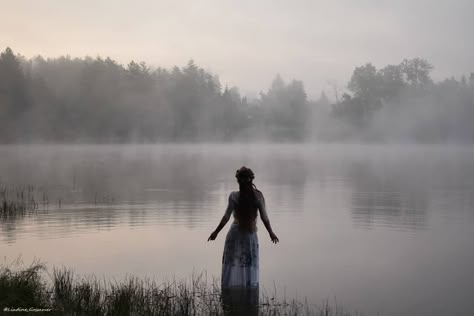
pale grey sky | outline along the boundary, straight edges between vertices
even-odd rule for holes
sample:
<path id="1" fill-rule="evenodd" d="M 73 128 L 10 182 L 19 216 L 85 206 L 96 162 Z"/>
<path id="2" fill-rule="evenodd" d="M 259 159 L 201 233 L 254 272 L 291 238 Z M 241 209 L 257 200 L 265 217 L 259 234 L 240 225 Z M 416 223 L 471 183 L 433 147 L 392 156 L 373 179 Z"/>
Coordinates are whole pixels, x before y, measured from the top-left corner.
<path id="1" fill-rule="evenodd" d="M 341 89 L 345 86 L 354 68 L 369 61 L 380 67 L 392 63 L 399 63 L 403 58 L 420 57 L 426 58 L 435 66 L 434 77 L 438 79 L 453 75 L 457 77 L 474 71 L 474 43 L 471 32 L 474 27 L 474 0 L 394 0 L 390 1 L 376 0 L 313 1 L 307 0 L 211 0 L 193 1 L 171 0 L 69 0 L 18 0 L 12 1 L 0 0 L 0 49 L 10 46 L 14 51 L 31 58 L 39 54 L 46 57 L 55 57 L 68 54 L 74 57 L 95 56 L 110 57 L 124 64 L 132 59 L 163 67 L 182 66 L 191 58 L 200 66 L 218 75 L 223 84 L 238 86 L 243 94 L 254 94 L 267 89 L 273 77 L 279 72 L 286 81 L 294 78 L 302 80 L 310 97 L 317 97 L 323 88 L 331 95 L 330 81 L 336 81 Z"/>

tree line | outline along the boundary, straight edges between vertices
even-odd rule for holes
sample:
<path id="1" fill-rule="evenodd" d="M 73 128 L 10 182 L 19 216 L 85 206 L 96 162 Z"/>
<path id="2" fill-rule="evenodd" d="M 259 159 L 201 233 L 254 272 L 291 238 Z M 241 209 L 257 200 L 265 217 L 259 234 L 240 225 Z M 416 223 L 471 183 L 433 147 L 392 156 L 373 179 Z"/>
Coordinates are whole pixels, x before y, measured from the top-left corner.
<path id="1" fill-rule="evenodd" d="M 286 83 L 278 74 L 266 91 L 260 93 L 258 98 L 250 100 L 240 94 L 237 87 L 223 87 L 218 77 L 198 66 L 191 60 L 183 67 L 152 69 L 147 63 L 131 61 L 126 67 L 109 58 L 79 58 L 63 57 L 46 59 L 40 56 L 27 59 L 7 48 L 0 55 L 0 143 L 58 142 L 82 142 L 105 143 L 144 142 L 246 141 L 259 140 L 282 141 L 333 141 L 357 139 L 382 141 L 400 133 L 394 121 L 398 120 L 405 130 L 407 138 L 430 142 L 449 140 L 473 141 L 474 131 L 470 123 L 474 117 L 474 74 L 457 81 L 454 77 L 435 84 L 430 76 L 433 66 L 423 59 L 417 58 L 405 60 L 398 65 L 390 65 L 378 70 L 371 63 L 355 68 L 347 87 L 348 91 L 331 103 L 324 92 L 318 100 L 309 100 L 302 81 L 294 80 Z M 406 118 L 412 114 L 421 115 L 428 110 L 429 121 L 422 117 L 416 122 Z M 380 121 L 388 119 L 392 123 L 389 129 L 380 128 Z"/>
<path id="2" fill-rule="evenodd" d="M 404 59 L 399 65 L 388 65 L 378 70 L 371 63 L 355 68 L 347 87 L 350 93 L 344 93 L 341 100 L 332 105 L 332 114 L 346 123 L 349 128 L 345 131 L 363 138 L 372 140 L 397 139 L 429 143 L 450 142 L 470 143 L 474 142 L 474 126 L 472 122 L 474 118 L 474 73 L 470 73 L 468 79 L 464 74 L 458 81 L 453 77 L 435 83 L 431 77 L 431 72 L 434 68 L 425 58 Z"/>

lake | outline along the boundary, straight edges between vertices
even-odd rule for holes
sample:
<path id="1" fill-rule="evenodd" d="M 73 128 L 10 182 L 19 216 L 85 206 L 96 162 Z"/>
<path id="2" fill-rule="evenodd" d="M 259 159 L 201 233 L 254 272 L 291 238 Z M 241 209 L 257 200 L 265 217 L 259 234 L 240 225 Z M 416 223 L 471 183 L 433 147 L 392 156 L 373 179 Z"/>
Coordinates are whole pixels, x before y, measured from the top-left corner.
<path id="1" fill-rule="evenodd" d="M 0 145 L 0 186 L 12 189 L 33 185 L 39 206 L 37 214 L 1 220 L 0 225 L 0 253 L 4 264 L 20 257 L 26 265 L 38 258 L 49 266 L 68 266 L 81 276 L 91 274 L 108 279 L 120 279 L 129 274 L 152 277 L 159 281 L 187 277 L 204 271 L 219 281 L 224 241 L 230 222 L 213 242 L 207 242 L 208 235 L 215 229 L 225 210 L 229 193 L 238 189 L 234 172 L 243 165 L 253 169 L 256 176 L 254 183 L 264 193 L 269 217 L 280 243 L 273 245 L 263 225 L 259 220 L 260 266 L 260 289 L 271 295 L 276 290 L 278 295 L 320 304 L 324 301 L 335 302 L 346 310 L 372 315 L 472 315 L 474 311 L 474 148 L 461 146 L 370 145 L 266 144 L 169 144 L 165 145 Z"/>

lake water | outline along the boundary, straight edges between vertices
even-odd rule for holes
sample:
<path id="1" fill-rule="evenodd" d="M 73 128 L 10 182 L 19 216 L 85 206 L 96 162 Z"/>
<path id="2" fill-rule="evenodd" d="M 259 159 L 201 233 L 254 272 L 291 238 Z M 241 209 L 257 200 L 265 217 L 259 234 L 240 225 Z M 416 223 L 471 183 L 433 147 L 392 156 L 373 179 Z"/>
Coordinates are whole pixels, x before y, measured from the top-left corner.
<path id="1" fill-rule="evenodd" d="M 335 301 L 347 311 L 358 311 L 368 315 L 473 315 L 474 308 L 474 148 L 458 146 L 290 145 L 232 145 L 22 146 L 0 146 L 0 186 L 16 187 L 26 185 L 34 185 L 40 207 L 38 214 L 0 221 L 0 254 L 4 262 L 10 262 L 21 255 L 25 265 L 38 257 L 50 267 L 63 265 L 72 268 L 80 275 L 93 274 L 107 278 L 121 279 L 128 274 L 153 277 L 157 280 L 188 277 L 194 272 L 207 271 L 208 276 L 219 279 L 223 246 L 229 223 L 213 243 L 206 240 L 223 215 L 229 192 L 239 190 L 233 174 L 242 164 L 251 167 L 256 175 L 255 184 L 265 195 L 269 217 L 281 243 L 273 245 L 263 225 L 259 223 L 261 289 L 271 294 L 276 286 L 278 296 L 295 297 L 316 304 Z"/>

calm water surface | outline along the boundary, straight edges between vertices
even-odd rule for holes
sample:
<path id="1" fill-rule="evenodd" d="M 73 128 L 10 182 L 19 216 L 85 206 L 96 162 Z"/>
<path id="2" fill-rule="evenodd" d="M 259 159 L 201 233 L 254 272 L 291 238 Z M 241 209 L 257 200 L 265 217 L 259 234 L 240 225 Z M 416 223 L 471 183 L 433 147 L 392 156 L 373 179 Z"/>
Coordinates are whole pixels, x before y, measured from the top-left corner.
<path id="1" fill-rule="evenodd" d="M 71 146 L 0 146 L 0 186 L 12 189 L 27 185 L 33 185 L 41 208 L 37 214 L 0 221 L 0 253 L 4 262 L 10 262 L 21 255 L 26 265 L 37 257 L 50 266 L 69 266 L 81 275 L 92 274 L 119 279 L 129 274 L 153 277 L 157 280 L 186 277 L 195 272 L 207 271 L 209 277 L 220 277 L 221 257 L 227 226 L 213 243 L 206 240 L 224 213 L 229 192 L 238 189 L 234 176 L 235 170 L 245 164 L 256 172 L 255 184 L 265 194 L 269 216 L 280 243 L 273 246 L 263 225 L 259 223 L 261 289 L 272 294 L 276 285 L 278 296 L 296 297 L 317 304 L 335 299 L 344 309 L 374 315 L 471 315 L 474 310 L 474 149 L 469 147 L 445 146 L 291 145 L 255 145 Z"/>

